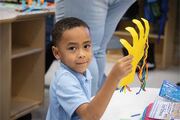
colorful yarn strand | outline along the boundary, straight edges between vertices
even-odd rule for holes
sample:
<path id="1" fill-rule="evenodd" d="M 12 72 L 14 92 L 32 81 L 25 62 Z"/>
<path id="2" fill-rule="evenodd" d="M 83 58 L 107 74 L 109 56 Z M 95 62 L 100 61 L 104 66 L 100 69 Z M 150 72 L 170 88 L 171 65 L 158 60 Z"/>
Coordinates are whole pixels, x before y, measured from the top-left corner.
<path id="1" fill-rule="evenodd" d="M 148 67 L 146 59 L 147 60 L 148 49 L 149 47 L 148 43 L 148 39 L 146 42 L 146 45 L 143 60 L 142 58 L 143 62 L 142 60 L 142 66 L 141 67 L 139 66 L 138 80 L 139 79 L 141 85 L 139 91 L 135 94 L 139 94 L 141 91 L 141 90 L 145 91 L 146 83 L 146 81 L 148 77 Z"/>

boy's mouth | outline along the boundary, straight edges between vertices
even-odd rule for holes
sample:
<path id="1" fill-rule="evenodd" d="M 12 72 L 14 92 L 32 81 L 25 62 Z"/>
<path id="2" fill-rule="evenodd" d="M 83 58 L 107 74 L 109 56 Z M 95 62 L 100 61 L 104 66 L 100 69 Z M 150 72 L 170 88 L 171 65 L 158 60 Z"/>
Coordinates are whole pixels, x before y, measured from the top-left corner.
<path id="1" fill-rule="evenodd" d="M 75 63 L 79 65 L 85 64 L 89 63 L 87 62 L 89 61 L 84 61 L 80 62 Z"/>

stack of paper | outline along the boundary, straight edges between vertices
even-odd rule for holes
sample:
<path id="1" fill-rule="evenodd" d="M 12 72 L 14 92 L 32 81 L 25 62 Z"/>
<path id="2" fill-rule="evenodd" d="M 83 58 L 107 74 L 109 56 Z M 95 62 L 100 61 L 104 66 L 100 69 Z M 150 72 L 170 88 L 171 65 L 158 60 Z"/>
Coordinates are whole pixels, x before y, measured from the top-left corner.
<path id="1" fill-rule="evenodd" d="M 154 120 L 158 119 L 172 120 L 180 120 L 180 86 L 177 86 L 177 85 L 170 82 L 166 80 L 164 80 L 159 93 L 159 97 L 154 101 L 154 103 L 148 105 L 144 112 L 143 117 L 144 120 Z"/>
<path id="2" fill-rule="evenodd" d="M 180 103 L 176 102 L 168 101 L 167 100 L 162 98 L 157 98 L 159 99 L 156 99 L 150 112 L 149 117 L 152 118 L 159 119 L 174 120 L 180 120 Z"/>

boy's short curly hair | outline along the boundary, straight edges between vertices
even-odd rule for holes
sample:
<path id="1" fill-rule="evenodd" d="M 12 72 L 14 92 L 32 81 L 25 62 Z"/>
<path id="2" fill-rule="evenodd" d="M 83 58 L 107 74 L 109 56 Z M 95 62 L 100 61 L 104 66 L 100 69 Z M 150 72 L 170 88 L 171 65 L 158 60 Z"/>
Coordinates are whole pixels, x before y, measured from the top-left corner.
<path id="1" fill-rule="evenodd" d="M 55 25 L 52 31 L 52 44 L 53 46 L 57 46 L 57 45 L 60 40 L 62 36 L 65 31 L 73 28 L 82 26 L 88 28 L 89 30 L 89 26 L 83 21 L 77 18 L 73 17 L 66 17 L 68 18 L 64 18 L 58 21 Z"/>

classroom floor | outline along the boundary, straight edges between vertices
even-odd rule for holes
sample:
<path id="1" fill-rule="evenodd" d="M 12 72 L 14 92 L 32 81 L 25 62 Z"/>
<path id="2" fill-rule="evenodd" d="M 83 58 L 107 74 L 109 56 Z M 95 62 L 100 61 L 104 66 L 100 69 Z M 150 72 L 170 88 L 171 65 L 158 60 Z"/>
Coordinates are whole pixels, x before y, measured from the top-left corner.
<path id="1" fill-rule="evenodd" d="M 152 87 L 159 88 L 161 85 L 163 80 L 168 80 L 174 83 L 180 82 L 180 66 L 173 66 L 164 70 L 158 69 L 153 70 L 148 72 L 148 80 L 146 86 L 148 87 Z M 54 61 L 45 76 L 45 87 L 46 85 L 44 100 L 44 104 L 38 109 L 32 112 L 32 120 L 45 120 L 45 117 L 47 112 L 49 96 L 48 95 L 48 87 L 55 71 L 57 69 L 58 61 Z M 115 62 L 112 61 L 115 61 L 111 59 L 113 58 L 112 56 L 108 56 L 107 58 L 106 71 L 105 69 L 106 74 L 108 74 L 113 66 Z M 134 82 L 129 86 L 131 87 L 139 87 L 140 85 L 136 76 Z M 117 58 L 116 56 L 115 58 Z"/>

